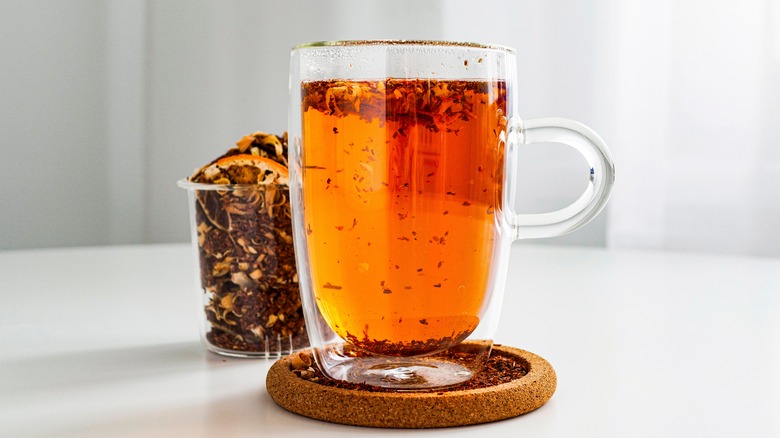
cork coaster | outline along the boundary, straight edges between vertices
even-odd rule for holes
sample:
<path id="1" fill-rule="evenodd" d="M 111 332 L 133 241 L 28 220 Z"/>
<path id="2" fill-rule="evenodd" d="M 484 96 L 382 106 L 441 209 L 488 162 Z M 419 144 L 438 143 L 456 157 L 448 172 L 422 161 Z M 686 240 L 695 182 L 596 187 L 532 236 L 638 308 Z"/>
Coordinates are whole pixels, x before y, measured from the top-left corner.
<path id="1" fill-rule="evenodd" d="M 288 356 L 277 361 L 269 370 L 266 381 L 267 391 L 277 404 L 291 412 L 319 420 L 350 425 L 393 428 L 429 428 L 459 426 L 492 422 L 517 416 L 537 409 L 549 400 L 556 389 L 557 379 L 552 366 L 544 359 L 534 354 L 517 348 L 495 345 L 491 354 L 513 359 L 526 365 L 527 374 L 514 380 L 496 385 L 474 389 L 422 392 L 375 392 L 363 389 L 345 389 L 313 382 L 299 377 L 291 371 L 292 356 Z"/>

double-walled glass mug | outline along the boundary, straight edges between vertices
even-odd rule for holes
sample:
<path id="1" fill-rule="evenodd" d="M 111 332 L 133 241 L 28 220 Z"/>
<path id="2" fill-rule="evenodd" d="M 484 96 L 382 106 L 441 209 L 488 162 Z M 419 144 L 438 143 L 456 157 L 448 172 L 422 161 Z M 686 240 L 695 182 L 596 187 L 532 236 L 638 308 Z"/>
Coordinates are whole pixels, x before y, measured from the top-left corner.
<path id="1" fill-rule="evenodd" d="M 289 130 L 290 140 L 290 179 L 295 249 L 306 324 L 317 364 L 330 378 L 404 390 L 416 390 L 457 385 L 475 375 L 489 358 L 503 296 L 510 246 L 515 239 L 559 236 L 588 223 L 606 204 L 615 176 L 609 151 L 598 135 L 580 123 L 562 119 L 520 120 L 516 114 L 518 106 L 515 50 L 505 47 L 466 43 L 418 41 L 343 41 L 306 44 L 293 48 L 291 61 Z M 581 197 L 565 209 L 546 214 L 516 214 L 513 209 L 518 151 L 523 145 L 540 142 L 566 143 L 579 151 L 588 162 L 589 185 Z"/>

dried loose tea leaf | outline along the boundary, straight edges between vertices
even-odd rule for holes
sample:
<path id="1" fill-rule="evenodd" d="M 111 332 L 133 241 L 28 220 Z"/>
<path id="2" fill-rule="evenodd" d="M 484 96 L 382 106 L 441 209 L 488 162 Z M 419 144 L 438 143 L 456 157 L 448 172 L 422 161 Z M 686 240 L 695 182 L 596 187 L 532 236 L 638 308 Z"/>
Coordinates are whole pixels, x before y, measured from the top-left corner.
<path id="1" fill-rule="evenodd" d="M 462 120 L 468 121 L 476 118 L 474 105 L 479 103 L 473 96 L 489 94 L 499 107 L 503 107 L 506 100 L 506 89 L 501 82 L 493 89 L 488 89 L 488 84 L 473 81 L 388 79 L 384 81 L 359 81 L 331 80 L 304 82 L 301 86 L 304 112 L 312 109 L 338 117 L 355 114 L 367 121 L 382 118 L 389 122 L 400 122 L 410 119 L 435 133 L 444 130 L 457 133 L 457 129 L 450 128 L 455 121 Z M 408 135 L 407 131 L 402 127 L 392 134 L 393 138 Z"/>
<path id="2" fill-rule="evenodd" d="M 510 356 L 505 356 L 494 351 L 484 366 L 476 375 L 466 382 L 455 387 L 433 389 L 429 391 L 442 395 L 447 392 L 471 390 L 490 387 L 514 381 L 522 378 L 528 374 L 529 367 L 528 363 Z M 293 368 L 296 375 L 303 379 L 326 386 L 352 390 L 362 390 L 374 392 L 398 392 L 395 389 L 375 386 L 363 383 L 355 383 L 339 380 L 334 380 L 324 375 L 317 365 L 312 361 L 312 365 L 303 372 Z M 446 359 L 461 361 L 467 363 L 475 360 L 475 353 L 446 351 L 438 355 Z"/>
<path id="3" fill-rule="evenodd" d="M 323 288 L 337 290 L 341 290 L 342 288 L 342 286 L 334 285 L 328 282 L 323 285 Z"/>

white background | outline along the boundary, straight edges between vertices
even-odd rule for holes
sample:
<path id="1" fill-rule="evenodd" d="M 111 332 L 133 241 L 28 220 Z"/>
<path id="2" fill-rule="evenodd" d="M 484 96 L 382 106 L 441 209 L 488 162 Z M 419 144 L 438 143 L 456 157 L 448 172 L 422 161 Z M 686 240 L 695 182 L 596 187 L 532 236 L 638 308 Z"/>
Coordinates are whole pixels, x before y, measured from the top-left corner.
<path id="1" fill-rule="evenodd" d="M 379 38 L 450 39 L 504 44 L 518 48 L 520 112 L 522 118 L 558 116 L 580 120 L 598 131 L 614 151 L 618 180 L 609 208 L 590 226 L 552 242 L 623 247 L 677 249 L 780 257 L 780 97 L 780 3 L 769 0 L 671 1 L 565 0 L 543 1 L 296 1 L 46 1 L 0 0 L 0 164 L 3 170 L 0 188 L 0 249 L 155 242 L 184 242 L 189 238 L 186 196 L 174 183 L 220 153 L 245 134 L 256 130 L 285 131 L 289 49 L 295 44 L 314 40 Z M 576 153 L 558 144 L 528 148 L 522 170 L 520 203 L 525 212 L 556 210 L 575 199 L 585 182 L 583 164 Z"/>

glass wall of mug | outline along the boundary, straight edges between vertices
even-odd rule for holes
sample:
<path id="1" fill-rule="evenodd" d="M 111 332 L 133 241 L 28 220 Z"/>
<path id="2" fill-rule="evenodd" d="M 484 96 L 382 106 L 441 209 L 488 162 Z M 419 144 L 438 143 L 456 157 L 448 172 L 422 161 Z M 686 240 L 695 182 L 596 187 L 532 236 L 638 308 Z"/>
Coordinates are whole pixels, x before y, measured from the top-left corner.
<path id="1" fill-rule="evenodd" d="M 463 43 L 408 41 L 356 41 L 317 43 L 297 47 L 292 51 L 289 124 L 292 204 L 296 254 L 309 336 L 319 368 L 332 378 L 391 388 L 413 390 L 458 385 L 476 374 L 488 359 L 498 322 L 511 243 L 516 237 L 519 217 L 504 207 L 512 204 L 515 156 L 507 149 L 508 141 L 522 143 L 522 125 L 513 117 L 516 106 L 515 51 L 505 47 Z"/>

